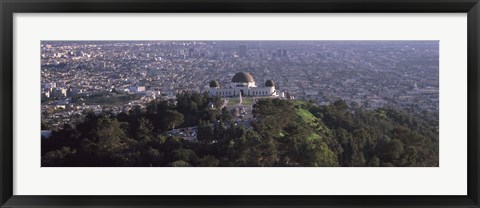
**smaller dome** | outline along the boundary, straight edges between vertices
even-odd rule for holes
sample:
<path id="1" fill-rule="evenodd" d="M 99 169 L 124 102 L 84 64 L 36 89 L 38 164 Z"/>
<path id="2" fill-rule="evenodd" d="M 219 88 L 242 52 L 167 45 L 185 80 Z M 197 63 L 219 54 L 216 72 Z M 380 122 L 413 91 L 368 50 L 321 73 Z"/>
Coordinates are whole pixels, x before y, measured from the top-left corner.
<path id="1" fill-rule="evenodd" d="M 219 87 L 220 87 L 220 85 L 218 81 L 213 80 L 213 81 L 210 82 L 210 87 L 214 88 Z"/>
<path id="2" fill-rule="evenodd" d="M 274 81 L 270 80 L 268 80 L 265 82 L 265 86 L 268 87 L 274 87 L 275 85 Z"/>

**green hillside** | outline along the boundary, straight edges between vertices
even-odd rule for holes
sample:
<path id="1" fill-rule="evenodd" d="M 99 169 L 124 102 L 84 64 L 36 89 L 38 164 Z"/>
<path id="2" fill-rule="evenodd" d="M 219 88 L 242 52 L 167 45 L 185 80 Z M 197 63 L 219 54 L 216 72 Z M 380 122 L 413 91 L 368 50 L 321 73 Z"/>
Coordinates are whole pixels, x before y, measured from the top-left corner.
<path id="1" fill-rule="evenodd" d="M 367 110 L 360 108 L 351 108 L 345 102 L 340 100 L 330 105 L 320 106 L 310 102 L 278 99 L 259 99 L 253 106 L 254 122 L 238 125 L 229 111 L 225 109 L 210 109 L 207 104 L 213 101 L 207 94 L 191 93 L 178 94 L 176 105 L 165 101 L 152 102 L 147 108 L 116 115 L 105 114 L 101 115 L 89 114 L 76 126 L 65 126 L 61 131 L 54 131 L 51 138 L 42 140 L 42 166 L 192 166 L 277 167 L 331 167 L 340 166 L 344 167 L 389 166 L 438 167 L 439 162 L 438 151 L 438 119 L 428 114 L 414 114 L 392 109 Z M 170 130 L 183 127 L 196 127 L 196 140 L 191 141 L 172 134 Z"/>

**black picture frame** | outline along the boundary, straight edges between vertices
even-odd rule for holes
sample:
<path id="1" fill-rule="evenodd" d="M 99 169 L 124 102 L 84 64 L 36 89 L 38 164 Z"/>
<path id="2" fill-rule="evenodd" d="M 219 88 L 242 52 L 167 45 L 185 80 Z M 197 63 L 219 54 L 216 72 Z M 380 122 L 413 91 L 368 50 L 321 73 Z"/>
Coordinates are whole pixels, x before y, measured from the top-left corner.
<path id="1" fill-rule="evenodd" d="M 83 0 L 0 0 L 1 20 L 1 48 L 0 61 L 1 65 L 0 104 L 1 125 L 0 130 L 1 139 L 0 148 L 0 201 L 1 207 L 184 207 L 369 207 L 373 206 L 394 207 L 480 207 L 479 180 L 479 130 L 478 126 L 479 110 L 479 51 L 479 20 L 480 6 L 478 0 L 338 0 L 181 0 Z M 255 13 L 259 12 L 272 13 L 286 12 L 291 13 L 323 12 L 336 13 L 467 13 L 468 35 L 468 175 L 468 194 L 464 196 L 310 196 L 35 196 L 13 195 L 13 137 L 13 111 L 14 107 L 13 98 L 13 13 L 116 13 L 118 12 L 153 13 L 159 12 L 172 13 L 206 12 L 221 13 Z"/>

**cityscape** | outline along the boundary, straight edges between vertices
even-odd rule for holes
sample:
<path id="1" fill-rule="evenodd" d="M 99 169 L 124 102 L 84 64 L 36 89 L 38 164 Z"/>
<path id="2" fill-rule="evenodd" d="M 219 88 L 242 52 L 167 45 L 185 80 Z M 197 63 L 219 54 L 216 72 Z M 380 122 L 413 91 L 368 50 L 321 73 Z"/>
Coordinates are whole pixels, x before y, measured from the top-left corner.
<path id="1" fill-rule="evenodd" d="M 334 106 L 343 117 L 346 113 L 340 111 L 342 105 L 349 109 L 347 121 L 366 112 L 365 117 L 382 115 L 392 120 L 391 131 L 382 133 L 394 140 L 399 139 L 398 129 L 424 125 L 430 132 L 410 130 L 415 136 L 425 136 L 432 148 L 423 154 L 438 152 L 439 68 L 439 41 L 41 41 L 41 47 L 42 166 L 111 166 L 103 164 L 82 164 L 77 160 L 64 164 L 66 156 L 79 155 L 80 147 L 57 144 L 43 151 L 44 143 L 49 143 L 62 132 L 72 129 L 76 131 L 90 119 L 89 115 L 110 118 L 109 122 L 120 120 L 119 126 L 126 125 L 125 135 L 119 137 L 129 138 L 131 143 L 123 141 L 116 144 L 109 143 L 122 160 L 129 161 L 128 166 L 210 166 L 204 164 L 217 164 L 212 166 L 409 166 L 400 160 L 409 151 L 414 151 L 416 155 L 421 155 L 419 149 L 411 150 L 404 140 L 398 157 L 386 156 L 390 162 L 383 162 L 375 146 L 368 150 L 365 144 L 360 147 L 361 156 L 350 153 L 350 159 L 343 161 L 346 147 L 325 138 L 336 138 L 341 129 L 351 130 L 353 140 L 361 125 L 367 127 L 371 121 L 362 117 L 361 124 L 339 128 L 329 120 L 330 106 Z M 239 137 L 248 139 L 249 130 L 257 133 L 256 137 L 274 141 L 275 149 L 279 148 L 292 124 L 277 128 L 276 136 L 265 133 L 261 123 L 276 115 L 264 113 L 269 105 L 280 110 L 285 107 L 283 114 L 288 113 L 291 105 L 292 116 L 302 118 L 313 129 L 306 137 L 306 146 L 315 139 L 317 146 L 331 149 L 330 161 L 321 165 L 322 158 L 308 164 L 300 158 L 294 162 L 289 152 L 281 157 L 276 155 L 272 163 L 260 163 L 258 158 L 266 159 L 259 155 L 255 163 L 222 163 L 221 154 L 209 152 L 200 157 L 194 147 L 189 148 L 199 156 L 171 160 L 163 149 L 149 147 L 160 159 L 140 164 L 125 159 L 128 145 L 138 142 L 136 125 L 153 126 L 148 131 L 150 136 L 166 140 L 175 139 L 184 145 L 220 145 L 224 139 L 216 139 L 204 133 L 205 128 L 211 127 L 211 131 L 216 131 L 220 125 L 227 130 L 242 129 L 244 135 Z M 438 155 L 428 159 L 428 164 L 422 164 L 423 160 L 417 159 L 410 166 L 438 166 Z M 415 117 L 406 119 L 411 123 L 400 122 L 397 116 L 404 113 Z M 64 154 L 61 159 L 55 158 L 43 163 L 46 153 L 51 157 Z M 388 139 L 387 149 L 395 148 L 400 145 Z M 82 140 L 94 141 L 99 135 L 87 137 Z M 135 115 L 138 121 L 130 122 L 127 117 Z M 229 138 L 230 145 L 236 145 L 235 138 Z M 383 137 L 371 132 L 372 137 Z M 426 143 L 416 141 L 414 146 Z M 163 106 L 165 111 L 158 110 Z"/>

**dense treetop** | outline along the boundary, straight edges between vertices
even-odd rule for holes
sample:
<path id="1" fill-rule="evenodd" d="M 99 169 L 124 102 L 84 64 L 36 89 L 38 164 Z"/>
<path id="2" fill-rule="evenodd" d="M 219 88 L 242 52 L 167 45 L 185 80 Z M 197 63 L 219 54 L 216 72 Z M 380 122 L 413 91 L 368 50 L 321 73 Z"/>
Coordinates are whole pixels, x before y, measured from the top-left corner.
<path id="1" fill-rule="evenodd" d="M 310 102 L 278 99 L 258 99 L 253 106 L 254 121 L 249 125 L 236 125 L 233 113 L 221 107 L 221 98 L 211 98 L 206 94 L 189 92 L 177 95 L 176 103 L 167 101 L 154 101 L 145 109 L 136 108 L 129 112 L 115 115 L 107 113 L 97 115 L 89 113 L 75 125 L 66 125 L 60 130 L 54 131 L 51 138 L 42 140 L 42 166 L 172 166 L 176 167 L 195 166 L 230 166 L 241 167 L 264 166 L 286 167 L 309 166 L 318 167 L 349 166 L 439 166 L 438 149 L 439 145 L 438 120 L 427 113 L 421 114 L 413 114 L 391 109 L 366 110 L 359 107 L 349 107 L 342 99 L 330 105 L 320 106 Z M 197 126 L 197 141 L 188 141 L 176 136 L 170 136 L 166 133 L 172 128 Z M 209 107 L 208 103 L 213 103 L 213 108 Z"/>

